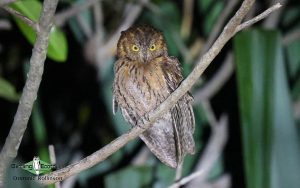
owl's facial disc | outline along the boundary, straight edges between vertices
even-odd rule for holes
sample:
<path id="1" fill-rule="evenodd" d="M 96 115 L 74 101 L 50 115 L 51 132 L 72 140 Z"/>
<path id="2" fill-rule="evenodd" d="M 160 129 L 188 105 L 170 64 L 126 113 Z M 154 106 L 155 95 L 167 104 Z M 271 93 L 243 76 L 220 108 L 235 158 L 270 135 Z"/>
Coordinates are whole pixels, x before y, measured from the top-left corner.
<path id="1" fill-rule="evenodd" d="M 156 51 L 156 47 L 155 45 L 141 44 L 136 43 L 132 45 L 131 49 L 132 51 L 135 55 L 137 60 L 139 60 L 139 62 L 146 63 L 147 63 L 152 60 L 154 56 L 153 56 L 155 49 Z"/>

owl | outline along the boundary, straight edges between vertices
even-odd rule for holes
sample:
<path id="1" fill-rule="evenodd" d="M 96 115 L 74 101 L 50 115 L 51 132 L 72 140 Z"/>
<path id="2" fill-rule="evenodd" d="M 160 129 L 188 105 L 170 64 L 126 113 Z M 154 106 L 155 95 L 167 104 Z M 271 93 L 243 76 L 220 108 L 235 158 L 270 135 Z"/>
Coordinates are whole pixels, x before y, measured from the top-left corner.
<path id="1" fill-rule="evenodd" d="M 167 98 L 179 85 L 183 79 L 179 62 L 175 57 L 168 56 L 168 49 L 163 34 L 159 31 L 149 26 L 136 26 L 122 32 L 117 45 L 117 60 L 114 67 L 115 76 L 113 86 L 113 113 L 115 114 L 119 107 L 125 120 L 133 126 L 143 126 L 137 124 L 139 119 L 149 112 L 153 110 Z M 195 146 L 193 135 L 195 124 L 193 109 L 191 104 L 193 100 L 192 96 L 187 92 L 172 108 L 153 123 L 140 137 L 156 157 L 165 164 L 175 169 L 180 164 L 187 153 L 194 154 Z"/>

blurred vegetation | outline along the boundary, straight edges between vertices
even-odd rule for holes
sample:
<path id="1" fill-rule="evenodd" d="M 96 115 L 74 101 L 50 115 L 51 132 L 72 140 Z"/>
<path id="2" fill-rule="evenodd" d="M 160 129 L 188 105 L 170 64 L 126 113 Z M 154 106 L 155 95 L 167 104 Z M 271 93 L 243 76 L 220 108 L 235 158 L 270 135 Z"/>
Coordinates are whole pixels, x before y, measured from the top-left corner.
<path id="1" fill-rule="evenodd" d="M 289 0 L 283 8 L 277 24 L 272 30 L 264 28 L 263 21 L 240 33 L 226 46 L 194 87 L 192 93 L 201 90 L 208 80 L 214 78 L 229 52 L 233 51 L 236 70 L 215 96 L 211 96 L 210 101 L 213 110 L 209 111 L 200 103 L 194 106 L 197 127 L 194 136 L 197 148 L 196 155 L 186 157 L 183 168 L 183 176 L 190 174 L 195 167 L 206 145 L 210 135 L 209 118 L 212 114 L 217 119 L 225 112 L 229 117 L 229 139 L 222 157 L 216 164 L 208 181 L 214 181 L 224 174 L 231 175 L 232 187 L 265 188 L 298 188 L 300 183 L 300 106 L 300 6 L 297 0 Z M 33 156 L 38 156 L 44 161 L 49 162 L 48 145 L 54 144 L 59 169 L 92 153 L 130 129 L 119 112 L 114 117 L 112 113 L 112 89 L 114 53 L 105 59 L 96 59 L 97 49 L 91 44 L 96 41 L 95 36 L 100 34 L 105 42 L 109 39 L 128 14 L 131 7 L 139 1 L 133 0 L 98 0 L 102 7 L 103 33 L 96 33 L 100 26 L 96 19 L 99 8 L 91 7 L 70 18 L 52 30 L 43 78 L 28 128 L 23 139 L 16 162 L 24 163 L 32 160 Z M 229 0 L 197 0 L 191 1 L 153 0 L 146 4 L 134 23 L 151 25 L 163 31 L 168 44 L 170 54 L 179 58 L 186 77 L 191 71 L 205 43 Z M 166 187 L 174 181 L 175 171 L 159 162 L 153 155 L 145 151 L 145 146 L 139 139 L 135 139 L 103 162 L 81 173 L 73 180 L 68 180 L 71 187 Z M 2 147 L 12 122 L 25 81 L 28 68 L 28 63 L 35 37 L 34 31 L 22 21 L 0 8 L 0 147 Z M 37 0 L 25 0 L 9 5 L 34 21 L 38 20 L 42 3 Z M 75 5 L 81 6 L 88 0 L 61 0 L 57 12 L 63 12 Z M 269 1 L 257 1 L 253 10 L 254 16 L 269 7 Z M 22 181 L 12 181 L 8 178 L 8 187 L 37 187 L 31 183 L 22 184 Z M 20 175 L 23 171 L 10 168 L 8 177 Z M 188 2 L 192 3 L 190 13 L 185 15 L 184 9 Z M 191 22 L 190 27 L 183 27 L 189 25 L 183 22 Z M 235 14 L 236 6 L 231 15 Z"/>

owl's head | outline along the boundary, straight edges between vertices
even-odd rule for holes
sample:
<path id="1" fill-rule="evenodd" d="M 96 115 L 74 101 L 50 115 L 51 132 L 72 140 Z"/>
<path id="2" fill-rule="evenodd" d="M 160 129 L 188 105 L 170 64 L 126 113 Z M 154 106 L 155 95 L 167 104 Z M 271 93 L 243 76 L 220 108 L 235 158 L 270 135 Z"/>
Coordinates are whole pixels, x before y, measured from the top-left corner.
<path id="1" fill-rule="evenodd" d="M 117 49 L 117 54 L 118 58 L 127 58 L 134 61 L 138 61 L 142 63 L 146 63 L 158 57 L 162 56 L 167 55 L 167 48 L 163 34 L 159 31 L 149 26 L 138 26 L 136 27 L 132 27 L 126 30 L 121 32 L 121 36 L 118 42 Z"/>

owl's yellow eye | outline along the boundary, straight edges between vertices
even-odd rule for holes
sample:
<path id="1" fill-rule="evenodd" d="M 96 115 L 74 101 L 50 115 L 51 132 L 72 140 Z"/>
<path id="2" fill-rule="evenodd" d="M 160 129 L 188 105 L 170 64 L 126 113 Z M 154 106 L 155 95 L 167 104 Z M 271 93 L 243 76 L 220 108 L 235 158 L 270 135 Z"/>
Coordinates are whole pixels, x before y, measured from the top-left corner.
<path id="1" fill-rule="evenodd" d="M 153 51 L 156 50 L 156 45 L 154 44 L 152 44 L 149 49 L 151 50 L 149 51 Z"/>
<path id="2" fill-rule="evenodd" d="M 139 51 L 139 47 L 135 45 L 132 45 L 132 50 L 136 52 Z"/>

